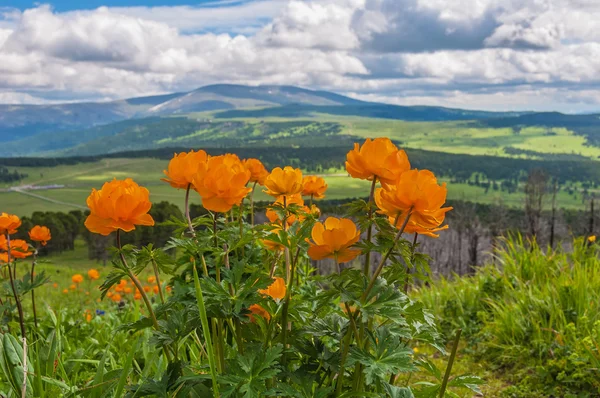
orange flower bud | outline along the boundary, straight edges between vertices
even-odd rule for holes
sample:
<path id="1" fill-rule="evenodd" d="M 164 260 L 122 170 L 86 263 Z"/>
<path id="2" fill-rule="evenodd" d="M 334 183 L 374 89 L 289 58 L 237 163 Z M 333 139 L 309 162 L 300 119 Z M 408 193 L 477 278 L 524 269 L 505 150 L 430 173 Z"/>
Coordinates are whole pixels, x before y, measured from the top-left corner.
<path id="1" fill-rule="evenodd" d="M 81 274 L 76 274 L 71 277 L 73 284 L 78 284 L 82 282 L 83 282 L 84 278 Z"/>
<path id="2" fill-rule="evenodd" d="M 254 158 L 251 158 L 243 160 L 243 164 L 246 169 L 251 173 L 249 182 L 255 182 L 262 186 L 269 174 L 269 173 L 260 160 Z"/>
<path id="3" fill-rule="evenodd" d="M 35 225 L 29 232 L 29 236 L 32 241 L 37 241 L 41 243 L 44 247 L 47 243 L 47 241 L 51 240 L 51 234 L 49 228 L 48 228 L 44 226 Z"/>
<path id="4" fill-rule="evenodd" d="M 325 197 L 324 194 L 328 186 L 324 179 L 322 177 L 314 176 L 306 176 L 303 180 L 303 185 L 302 196 L 310 196 L 316 199 L 321 199 Z"/>
<path id="5" fill-rule="evenodd" d="M 90 213 L 85 222 L 86 228 L 91 232 L 107 236 L 112 232 L 120 229 L 127 232 L 134 230 L 136 225 L 141 225 L 150 226 L 154 225 L 154 220 L 148 213 L 151 207 L 151 203 L 149 200 L 149 191 L 145 188 L 141 187 L 131 179 L 129 178 L 123 180 L 114 180 L 104 184 L 101 190 L 93 189 L 91 194 L 87 199 L 87 204 L 90 209 Z"/>
<path id="6" fill-rule="evenodd" d="M 302 171 L 299 169 L 295 169 L 289 166 L 287 166 L 282 169 L 278 167 L 274 169 L 266 179 L 264 184 L 267 189 L 264 192 L 273 197 L 288 196 L 301 193 L 303 188 L 303 184 Z"/>
<path id="7" fill-rule="evenodd" d="M 411 166 L 407 156 L 403 150 L 399 150 L 388 138 L 377 138 L 373 140 L 367 138 L 361 147 L 355 142 L 354 149 L 347 153 L 346 169 L 353 178 L 363 179 L 372 181 L 375 177 L 383 183 L 393 183 L 404 172 L 409 170 Z"/>
<path id="8" fill-rule="evenodd" d="M 169 183 L 172 187 L 177 188 L 186 189 L 191 184 L 193 179 L 200 167 L 208 161 L 209 157 L 205 151 L 201 150 L 197 152 L 193 150 L 189 152 L 182 152 L 173 156 L 168 165 L 168 170 L 164 170 L 163 172 L 168 178 L 160 179 L 163 181 Z"/>
<path id="9" fill-rule="evenodd" d="M 9 214 L 4 212 L 0 214 L 0 235 L 10 234 L 14 234 L 21 225 L 21 221 L 18 216 Z"/>
<path id="10" fill-rule="evenodd" d="M 344 218 L 340 218 L 328 217 L 324 223 L 318 222 L 314 225 L 311 233 L 312 237 L 308 251 L 308 255 L 315 260 L 321 260 L 325 258 L 335 258 L 339 264 L 353 260 L 360 254 L 360 250 L 350 248 L 360 239 L 360 232 L 352 220 Z"/>

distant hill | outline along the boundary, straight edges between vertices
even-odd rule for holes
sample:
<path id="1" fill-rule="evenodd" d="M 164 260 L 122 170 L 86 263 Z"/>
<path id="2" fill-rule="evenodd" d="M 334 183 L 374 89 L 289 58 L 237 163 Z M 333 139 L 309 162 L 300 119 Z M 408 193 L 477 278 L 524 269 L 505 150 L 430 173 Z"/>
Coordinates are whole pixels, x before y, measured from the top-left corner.
<path id="1" fill-rule="evenodd" d="M 402 106 L 361 101 L 330 92 L 310 90 L 291 86 L 251 86 L 219 84 L 202 87 L 192 91 L 104 102 L 70 103 L 54 105 L 0 105 L 0 143 L 7 156 L 63 156 L 98 155 L 129 150 L 144 150 L 176 146 L 183 147 L 308 147 L 345 145 L 360 137 L 382 135 L 394 136 L 425 149 L 418 137 L 444 151 L 444 146 L 459 147 L 447 150 L 471 153 L 471 148 L 506 148 L 505 155 L 544 157 L 546 153 L 566 154 L 571 157 L 597 157 L 595 152 L 587 151 L 586 145 L 600 147 L 600 115 L 567 115 L 556 112 L 491 112 L 428 106 Z M 554 127 L 569 129 L 561 135 L 577 134 L 585 137 L 585 143 L 578 141 L 571 147 L 562 142 L 558 148 L 540 148 L 525 141 L 533 137 L 517 137 L 522 128 L 544 126 L 540 143 L 554 145 L 543 138 L 555 135 Z M 400 122 L 382 127 L 381 120 L 417 122 L 422 124 L 404 125 Z M 499 135 L 493 130 L 510 128 Z M 415 128 L 420 129 L 418 134 L 413 133 Z"/>

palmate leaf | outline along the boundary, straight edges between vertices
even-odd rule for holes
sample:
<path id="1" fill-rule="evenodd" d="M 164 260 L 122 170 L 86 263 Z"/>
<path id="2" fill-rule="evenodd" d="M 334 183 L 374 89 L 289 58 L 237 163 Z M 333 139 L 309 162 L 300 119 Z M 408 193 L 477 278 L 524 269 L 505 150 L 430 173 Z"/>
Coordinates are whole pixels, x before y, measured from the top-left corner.
<path id="1" fill-rule="evenodd" d="M 221 377 L 220 381 L 228 386 L 223 390 L 222 397 L 233 397 L 258 398 L 267 392 L 266 381 L 277 375 L 281 370 L 278 365 L 283 351 L 283 347 L 278 345 L 265 349 L 260 345 L 249 347 L 247 351 L 242 355 L 238 355 L 236 359 L 230 361 L 227 375 Z"/>
<path id="2" fill-rule="evenodd" d="M 376 331 L 374 335 L 371 335 L 372 350 L 366 351 L 357 347 L 352 347 L 348 359 L 350 364 L 360 363 L 364 367 L 363 371 L 366 377 L 367 384 L 371 384 L 377 380 L 382 383 L 389 379 L 390 375 L 405 372 L 413 371 L 417 368 L 413 365 L 411 356 L 413 352 L 410 348 L 405 345 L 398 336 L 390 332 L 388 328 L 384 326 L 380 326 Z"/>
<path id="3" fill-rule="evenodd" d="M 384 383 L 384 388 L 386 392 L 389 396 L 391 398 L 414 398 L 414 395 L 410 387 L 402 387 L 394 386 L 388 383 Z"/>
<path id="4" fill-rule="evenodd" d="M 126 278 L 128 276 L 125 270 L 121 267 L 112 270 L 109 274 L 106 279 L 99 288 L 101 292 L 101 299 L 104 299 L 110 288 L 112 288 L 115 284 L 119 283 L 121 279 Z"/>
<path id="5" fill-rule="evenodd" d="M 465 375 L 461 375 L 453 378 L 448 382 L 448 387 L 460 387 L 467 388 L 474 392 L 474 393 L 481 394 L 481 390 L 479 389 L 479 385 L 481 385 L 485 382 L 482 379 L 476 376 Z"/>
<path id="6" fill-rule="evenodd" d="M 20 295 L 24 295 L 34 289 L 43 285 L 47 283 L 50 279 L 43 270 L 42 272 L 34 276 L 33 281 L 31 278 L 31 273 L 26 273 L 22 279 L 15 280 L 16 289 Z"/>

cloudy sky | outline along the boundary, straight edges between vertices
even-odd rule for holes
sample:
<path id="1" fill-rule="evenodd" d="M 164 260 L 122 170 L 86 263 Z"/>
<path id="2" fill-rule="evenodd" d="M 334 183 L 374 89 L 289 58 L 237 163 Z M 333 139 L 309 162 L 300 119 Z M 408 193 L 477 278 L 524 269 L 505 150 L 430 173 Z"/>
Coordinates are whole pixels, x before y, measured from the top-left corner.
<path id="1" fill-rule="evenodd" d="M 218 1 L 120 0 L 58 0 L 47 3 L 21 0 L 5 0 L 0 3 L 0 103 L 39 103 L 61 101 L 106 100 L 186 90 L 213 83 L 283 84 L 334 91 L 361 99 L 409 105 L 418 104 L 493 110 L 523 109 L 574 112 L 600 111 L 600 0 L 226 0 Z"/>

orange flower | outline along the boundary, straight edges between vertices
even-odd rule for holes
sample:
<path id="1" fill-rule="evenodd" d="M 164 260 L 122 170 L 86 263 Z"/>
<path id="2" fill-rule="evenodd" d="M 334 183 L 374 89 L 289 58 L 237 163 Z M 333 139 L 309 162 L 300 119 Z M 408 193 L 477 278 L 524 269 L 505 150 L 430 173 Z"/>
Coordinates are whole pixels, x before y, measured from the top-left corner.
<path id="1" fill-rule="evenodd" d="M 110 298 L 115 294 L 111 291 L 108 291 L 106 294 L 107 297 Z"/>
<path id="2" fill-rule="evenodd" d="M 100 278 L 100 274 L 99 273 L 96 269 L 91 269 L 89 270 L 88 271 L 88 277 L 92 280 L 96 280 Z"/>
<path id="3" fill-rule="evenodd" d="M 140 300 L 142 297 L 141 292 L 140 292 L 136 290 L 135 294 L 134 295 L 134 299 L 136 300 Z"/>
<path id="4" fill-rule="evenodd" d="M 264 295 L 267 295 L 276 300 L 284 299 L 286 292 L 286 287 L 284 279 L 280 277 L 275 277 L 273 282 L 270 286 L 265 289 L 260 289 L 259 292 Z"/>
<path id="5" fill-rule="evenodd" d="M 108 235 L 112 232 L 120 229 L 127 232 L 134 230 L 136 225 L 143 225 L 150 226 L 154 225 L 154 220 L 148 213 L 152 205 L 149 199 L 149 191 L 145 188 L 141 187 L 131 179 L 128 178 L 124 180 L 114 180 L 104 184 L 101 190 L 98 191 L 94 189 L 87 199 L 87 204 L 90 209 L 90 214 L 85 221 L 85 225 L 89 231 L 103 235 Z"/>
<path id="6" fill-rule="evenodd" d="M 303 184 L 302 171 L 299 169 L 295 169 L 289 166 L 287 166 L 282 169 L 278 167 L 274 169 L 266 179 L 264 184 L 267 189 L 264 192 L 273 197 L 288 196 L 301 193 L 303 188 Z"/>
<path id="7" fill-rule="evenodd" d="M 278 236 L 280 231 L 283 229 L 281 227 L 277 227 L 272 230 L 271 230 L 269 235 L 263 239 L 261 241 L 265 247 L 269 250 L 275 251 L 276 250 L 284 250 L 285 248 L 283 245 L 278 242 L 274 241 L 272 237 Z"/>
<path id="8" fill-rule="evenodd" d="M 121 300 L 121 295 L 119 294 L 113 294 L 111 298 L 112 301 L 116 303 L 120 302 Z"/>
<path id="9" fill-rule="evenodd" d="M 437 238 L 440 236 L 435 233 L 449 228 L 448 224 L 441 227 L 427 227 L 420 225 L 410 219 L 404 230 L 405 233 L 410 234 L 416 234 L 428 236 L 433 238 Z M 400 218 L 389 217 L 389 221 L 393 226 L 394 220 L 396 223 L 395 228 L 400 228 L 404 220 Z M 440 222 L 443 223 L 445 216 L 444 212 L 440 216 Z"/>
<path id="10" fill-rule="evenodd" d="M 246 187 L 251 174 L 244 166 L 235 155 L 228 154 L 215 157 L 211 157 L 207 163 L 201 167 L 199 171 L 193 178 L 193 183 L 202 200 L 202 204 L 205 209 L 216 212 L 228 212 L 235 205 L 240 205 L 242 201 L 252 189 Z"/>
<path id="11" fill-rule="evenodd" d="M 360 254 L 360 250 L 349 248 L 359 240 L 360 236 L 360 232 L 352 220 L 344 218 L 340 218 L 328 217 L 324 223 L 318 222 L 313 226 L 312 233 L 312 241 L 308 250 L 309 256 L 315 260 L 320 260 L 326 258 L 334 258 L 339 263 L 347 262 L 352 260 Z"/>
<path id="12" fill-rule="evenodd" d="M 114 288 L 116 292 L 123 292 L 124 290 L 124 285 L 119 285 L 121 284 L 117 285 Z"/>
<path id="13" fill-rule="evenodd" d="M 165 287 L 166 292 L 169 293 L 172 291 L 172 287 L 168 285 L 168 286 Z"/>
<path id="14" fill-rule="evenodd" d="M 8 263 L 8 253 L 4 253 L 0 252 L 0 262 L 4 263 Z"/>
<path id="15" fill-rule="evenodd" d="M 168 170 L 163 170 L 163 172 L 168 178 L 160 179 L 168 183 L 173 187 L 176 188 L 186 189 L 192 182 L 194 176 L 195 176 L 202 164 L 204 164 L 208 161 L 209 157 L 205 151 L 201 150 L 196 152 L 192 149 L 189 153 L 182 152 L 173 156 L 168 165 Z"/>
<path id="16" fill-rule="evenodd" d="M 47 243 L 47 241 L 51 240 L 51 234 L 49 228 L 48 228 L 44 226 L 35 225 L 29 232 L 29 236 L 32 241 L 36 241 L 41 242 L 42 246 L 45 246 Z"/>
<path id="17" fill-rule="evenodd" d="M 153 290 L 154 294 L 158 294 L 159 293 L 159 289 L 158 285 L 154 285 L 153 288 Z"/>
<path id="18" fill-rule="evenodd" d="M 82 282 L 83 282 L 84 279 L 82 275 L 80 274 L 76 274 L 71 277 L 73 283 L 78 284 Z"/>
<path id="19" fill-rule="evenodd" d="M 146 286 L 143 287 L 144 292 L 148 293 L 149 292 L 153 289 L 151 287 L 146 285 Z"/>
<path id="20" fill-rule="evenodd" d="M 69 292 L 69 290 L 67 289 L 63 289 L 62 293 L 64 294 L 68 294 Z"/>
<path id="21" fill-rule="evenodd" d="M 16 233 L 21 224 L 21 221 L 18 216 L 9 214 L 4 212 L 0 214 L 0 235 L 11 234 Z"/>
<path id="22" fill-rule="evenodd" d="M 131 294 L 133 290 L 132 289 L 131 287 L 125 287 L 124 289 L 124 293 L 127 294 Z"/>
<path id="23" fill-rule="evenodd" d="M 154 276 L 150 276 L 147 278 L 147 282 L 150 284 L 154 284 L 156 281 L 156 277 Z"/>
<path id="24" fill-rule="evenodd" d="M 303 185 L 302 196 L 310 196 L 316 199 L 321 199 L 325 197 L 324 193 L 328 186 L 325 181 L 322 177 L 314 176 L 306 176 L 303 180 Z"/>
<path id="25" fill-rule="evenodd" d="M 284 198 L 286 198 L 286 205 L 288 206 L 294 204 L 303 207 L 304 205 L 304 201 L 300 194 L 295 194 L 288 196 L 282 196 L 278 197 L 274 204 L 277 204 L 283 206 Z M 282 221 L 279 216 L 278 212 L 271 208 L 267 208 L 266 215 L 270 222 L 275 223 L 281 224 Z M 293 224 L 296 220 L 296 214 L 289 214 L 286 218 L 286 222 L 288 226 Z M 300 216 L 300 220 L 301 222 L 304 218 Z"/>
<path id="26" fill-rule="evenodd" d="M 447 190 L 445 184 L 438 185 L 437 180 L 433 173 L 427 170 L 411 170 L 402 174 L 396 183 L 384 186 L 375 192 L 375 201 L 381 213 L 387 215 L 392 221 L 398 219 L 396 227 L 400 227 L 403 223 L 407 214 L 411 211 L 409 231 L 416 232 L 431 236 L 433 232 L 438 231 L 445 218 L 445 213 L 452 209 L 451 207 L 442 208 L 446 200 Z"/>
<path id="27" fill-rule="evenodd" d="M 260 160 L 253 158 L 243 160 L 243 163 L 244 166 L 251 174 L 249 182 L 255 182 L 262 186 L 269 174 L 269 173 Z"/>
<path id="28" fill-rule="evenodd" d="M 90 310 L 86 310 L 84 314 L 84 317 L 87 323 L 91 322 L 92 318 L 92 314 Z"/>
<path id="29" fill-rule="evenodd" d="M 20 239 L 10 239 L 10 252 L 11 260 L 18 259 L 23 259 L 34 254 L 30 250 L 29 244 L 25 241 Z M 5 235 L 0 235 L 0 250 L 8 252 L 7 240 Z M 6 263 L 8 262 L 8 253 L 5 253 L 5 256 L 2 256 L 2 261 Z"/>
<path id="30" fill-rule="evenodd" d="M 266 310 L 261 306 L 257 304 L 254 304 L 247 308 L 252 313 L 250 314 L 249 315 L 250 321 L 254 323 L 256 320 L 254 317 L 254 315 L 262 316 L 261 317 L 268 321 L 271 317 L 267 310 Z"/>
<path id="31" fill-rule="evenodd" d="M 71 284 L 70 287 L 71 290 L 76 290 L 77 286 L 75 284 Z"/>
<path id="32" fill-rule="evenodd" d="M 58 283 L 53 283 L 53 288 L 58 288 Z"/>
<path id="33" fill-rule="evenodd" d="M 347 153 L 346 169 L 353 178 L 372 180 L 375 176 L 383 183 L 393 183 L 404 172 L 410 169 L 410 163 L 406 154 L 403 150 L 399 150 L 388 138 L 377 138 L 373 140 L 367 138 L 361 147 L 356 142 L 353 149 Z"/>

